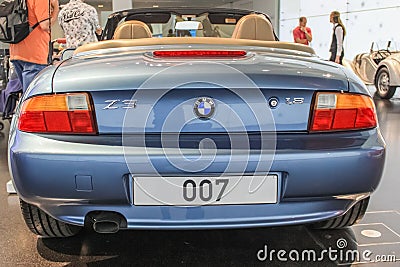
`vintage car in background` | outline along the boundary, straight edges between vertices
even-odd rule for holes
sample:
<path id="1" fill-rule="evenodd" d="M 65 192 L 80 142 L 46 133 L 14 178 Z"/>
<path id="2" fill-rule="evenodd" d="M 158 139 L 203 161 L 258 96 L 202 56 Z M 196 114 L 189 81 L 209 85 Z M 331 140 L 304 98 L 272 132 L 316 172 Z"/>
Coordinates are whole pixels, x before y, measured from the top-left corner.
<path id="1" fill-rule="evenodd" d="M 80 47 L 71 58 L 45 69 L 34 81 L 21 100 L 11 125 L 8 150 L 10 173 L 19 196 L 23 217 L 32 233 L 47 237 L 72 237 L 86 224 L 99 233 L 114 233 L 121 229 L 215 229 L 307 224 L 320 228 L 335 229 L 349 226 L 359 221 L 366 211 L 371 194 L 379 184 L 385 160 L 385 144 L 377 124 L 376 109 L 366 87 L 352 71 L 340 65 L 322 60 L 308 46 L 278 41 L 267 14 L 235 9 L 176 8 L 172 9 L 153 8 L 121 11 L 110 15 L 102 41 Z M 190 37 L 167 37 L 170 32 L 176 32 L 175 23 L 188 19 L 202 23 Z"/>
<path id="2" fill-rule="evenodd" d="M 373 42 L 369 53 L 363 53 L 356 55 L 356 56 L 351 64 L 351 66 L 355 73 L 367 84 L 371 84 L 375 85 L 377 95 L 384 99 L 388 99 L 392 98 L 396 91 L 396 88 L 400 86 L 400 51 L 390 49 L 393 42 L 389 41 L 385 49 L 374 48 L 377 47 Z"/>

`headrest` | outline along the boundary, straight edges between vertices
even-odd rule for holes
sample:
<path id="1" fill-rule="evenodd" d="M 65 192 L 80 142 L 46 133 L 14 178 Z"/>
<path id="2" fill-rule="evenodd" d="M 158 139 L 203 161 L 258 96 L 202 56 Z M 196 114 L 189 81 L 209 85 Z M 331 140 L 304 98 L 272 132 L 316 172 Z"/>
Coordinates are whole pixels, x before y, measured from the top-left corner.
<path id="1" fill-rule="evenodd" d="M 144 23 L 140 21 L 134 20 L 130 20 L 132 21 L 126 21 L 119 25 L 115 31 L 113 39 L 134 39 L 147 38 L 151 38 L 152 34 L 148 26 Z"/>
<path id="2" fill-rule="evenodd" d="M 233 33 L 232 38 L 241 39 L 246 39 L 266 41 L 275 41 L 275 37 L 274 35 L 273 28 L 270 22 L 265 16 L 256 14 L 250 14 L 242 17 L 237 23 Z"/>

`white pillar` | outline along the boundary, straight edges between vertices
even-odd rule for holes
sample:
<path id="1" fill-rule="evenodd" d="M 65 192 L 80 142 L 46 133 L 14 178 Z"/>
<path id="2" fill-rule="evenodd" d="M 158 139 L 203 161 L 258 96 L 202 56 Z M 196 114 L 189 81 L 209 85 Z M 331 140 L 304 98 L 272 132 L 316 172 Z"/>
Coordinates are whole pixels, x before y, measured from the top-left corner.
<path id="1" fill-rule="evenodd" d="M 112 5 L 114 13 L 115 11 L 119 11 L 127 9 L 131 9 L 132 7 L 132 0 L 112 0 Z"/>

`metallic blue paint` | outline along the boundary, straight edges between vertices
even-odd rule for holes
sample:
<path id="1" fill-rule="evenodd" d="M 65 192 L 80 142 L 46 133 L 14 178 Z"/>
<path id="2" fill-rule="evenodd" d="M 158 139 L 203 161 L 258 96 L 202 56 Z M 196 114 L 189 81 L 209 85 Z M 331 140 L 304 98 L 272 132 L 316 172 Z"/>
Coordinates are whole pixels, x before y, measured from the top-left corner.
<path id="1" fill-rule="evenodd" d="M 242 130 L 241 125 L 234 125 L 235 121 L 232 122 L 228 120 L 224 121 L 224 127 L 214 120 L 197 120 L 196 116 L 193 112 L 193 105 L 199 96 L 208 96 L 217 101 L 216 105 L 215 114 L 218 115 L 222 111 L 217 104 L 221 103 L 229 103 L 230 107 L 235 110 L 240 111 L 240 118 L 246 118 L 246 122 L 245 126 L 248 131 L 259 131 L 260 127 L 271 128 L 268 123 L 275 123 L 274 127 L 279 131 L 307 131 L 310 106 L 313 95 L 313 91 L 307 90 L 299 90 L 289 89 L 284 91 L 276 89 L 266 89 L 260 90 L 267 100 L 271 97 L 277 97 L 280 103 L 277 107 L 271 111 L 274 121 L 264 121 L 265 125 L 260 125 L 254 116 L 252 111 L 249 107 L 243 100 L 228 89 L 220 88 L 207 89 L 203 88 L 178 88 L 170 91 L 166 94 L 152 107 L 153 111 L 150 117 L 151 123 L 145 127 L 147 133 L 156 132 L 160 132 L 166 117 L 172 109 L 177 108 L 182 115 L 181 117 L 177 116 L 175 121 L 179 125 L 187 122 L 181 132 L 222 132 L 229 131 L 233 132 Z M 119 108 L 117 109 L 103 110 L 107 105 L 106 100 L 115 99 L 121 100 L 134 98 L 135 91 L 99 91 L 91 93 L 96 111 L 98 127 L 101 134 L 121 133 L 126 110 L 120 102 L 114 106 Z M 136 108 L 134 112 L 138 114 L 136 119 L 139 121 L 146 115 L 146 106 L 154 104 L 154 99 L 153 95 L 158 95 L 157 90 L 151 90 L 153 91 L 138 100 Z M 304 104 L 287 105 L 285 102 L 287 97 L 293 98 L 294 96 L 304 98 Z M 139 122 L 137 126 L 123 129 L 125 133 L 139 133 L 143 131 L 143 127 Z M 270 108 L 265 104 L 266 112 Z"/>

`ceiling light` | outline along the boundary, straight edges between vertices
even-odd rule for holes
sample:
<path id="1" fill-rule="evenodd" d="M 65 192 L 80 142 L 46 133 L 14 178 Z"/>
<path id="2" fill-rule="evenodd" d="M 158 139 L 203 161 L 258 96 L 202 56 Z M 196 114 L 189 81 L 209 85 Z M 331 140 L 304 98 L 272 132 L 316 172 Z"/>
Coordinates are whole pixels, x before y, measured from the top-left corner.
<path id="1" fill-rule="evenodd" d="M 160 6 L 158 5 L 153 5 L 153 8 L 158 8 Z"/>
<path id="2" fill-rule="evenodd" d="M 98 8 L 103 8 L 105 6 L 101 4 L 100 5 L 99 3 Z"/>

